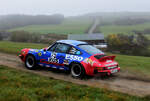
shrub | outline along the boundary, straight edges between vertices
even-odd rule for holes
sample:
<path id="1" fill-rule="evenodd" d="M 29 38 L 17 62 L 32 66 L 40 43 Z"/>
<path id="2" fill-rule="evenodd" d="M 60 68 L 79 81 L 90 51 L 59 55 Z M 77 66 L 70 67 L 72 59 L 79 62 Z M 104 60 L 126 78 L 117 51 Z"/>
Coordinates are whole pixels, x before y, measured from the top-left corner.
<path id="1" fill-rule="evenodd" d="M 37 35 L 33 33 L 32 35 L 31 33 L 24 31 L 16 31 L 12 32 L 12 33 L 10 37 L 10 40 L 16 42 L 31 42 L 35 43 L 40 42 L 40 35 Z"/>
<path id="2" fill-rule="evenodd" d="M 30 34 L 28 32 L 22 31 L 15 31 L 13 32 L 12 33 L 10 39 L 11 41 L 18 42 L 28 42 L 29 38 L 30 38 Z"/>
<path id="3" fill-rule="evenodd" d="M 51 34 L 47 34 L 43 35 L 34 33 L 30 33 L 25 31 L 16 31 L 12 32 L 12 33 L 10 37 L 10 40 L 16 42 L 23 42 L 38 43 L 43 43 L 50 44 L 58 40 L 66 39 L 68 37 L 65 35 Z"/>
<path id="4" fill-rule="evenodd" d="M 4 39 L 3 38 L 1 34 L 0 35 L 0 41 Z"/>
<path id="5" fill-rule="evenodd" d="M 109 35 L 107 38 L 108 46 L 108 51 L 114 51 L 112 52 L 116 51 L 124 54 L 139 55 L 146 56 L 150 56 L 149 47 L 149 45 L 150 41 L 142 34 L 131 35 L 117 34 L 111 34 L 113 35 Z"/>

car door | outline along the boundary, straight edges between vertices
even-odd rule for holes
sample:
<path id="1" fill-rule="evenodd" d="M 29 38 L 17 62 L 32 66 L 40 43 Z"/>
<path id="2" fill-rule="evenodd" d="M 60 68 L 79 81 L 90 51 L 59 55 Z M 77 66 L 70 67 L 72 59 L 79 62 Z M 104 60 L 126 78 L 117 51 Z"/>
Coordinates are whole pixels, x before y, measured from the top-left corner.
<path id="1" fill-rule="evenodd" d="M 44 59 L 48 61 L 46 62 L 51 66 L 57 68 L 62 68 L 63 65 L 64 67 L 64 62 L 66 54 L 66 52 L 67 54 L 70 48 L 70 46 L 66 44 L 61 43 L 57 43 L 55 44 L 50 48 L 47 50 L 46 55 L 46 59 Z"/>
<path id="2" fill-rule="evenodd" d="M 55 59 L 51 59 L 50 61 L 50 57 L 52 57 L 51 54 L 52 56 L 52 52 L 53 54 L 57 45 L 57 43 L 55 43 L 55 44 L 51 46 L 51 47 L 46 50 L 48 51 L 43 51 L 42 56 L 40 56 L 40 63 L 39 64 L 41 64 L 41 63 L 45 65 L 44 66 L 48 67 L 52 67 L 53 65 L 53 63 L 57 62 L 53 60 Z M 54 55 L 53 56 L 54 58 Z"/>
<path id="3" fill-rule="evenodd" d="M 55 49 L 56 55 L 57 53 L 56 58 L 58 59 L 59 63 L 59 65 L 63 66 L 64 64 L 64 62 L 66 55 L 69 51 L 71 47 L 69 47 L 71 46 L 66 44 L 60 43 L 59 43 Z"/>

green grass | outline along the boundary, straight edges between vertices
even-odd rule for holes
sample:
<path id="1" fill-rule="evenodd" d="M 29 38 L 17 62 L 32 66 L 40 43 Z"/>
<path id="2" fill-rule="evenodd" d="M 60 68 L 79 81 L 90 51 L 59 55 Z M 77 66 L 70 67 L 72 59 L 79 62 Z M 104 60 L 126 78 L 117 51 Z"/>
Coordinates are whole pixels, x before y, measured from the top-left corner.
<path id="1" fill-rule="evenodd" d="M 142 77 L 143 75 L 146 76 L 150 77 L 150 62 L 149 64 L 150 60 L 150 57 L 136 56 L 132 56 L 124 55 L 114 54 L 117 56 L 116 59 L 119 63 L 120 66 L 122 70 L 128 70 L 129 72 L 137 74 L 138 73 L 139 75 L 140 73 Z M 8 53 L 13 54 L 19 54 L 21 50 L 21 49 L 26 48 L 31 48 L 40 49 L 48 46 L 49 45 L 41 44 L 25 43 L 20 43 L 10 42 L 4 41 L 0 41 L 0 52 Z"/>
<path id="2" fill-rule="evenodd" d="M 137 56 L 133 56 L 123 55 L 115 54 L 116 56 L 116 60 L 119 64 L 122 70 L 128 70 L 130 72 L 135 74 L 136 75 L 141 75 L 141 77 L 142 77 L 146 76 L 150 78 L 150 70 L 149 66 L 150 68 L 150 62 L 149 64 L 150 60 L 150 57 Z"/>
<path id="3" fill-rule="evenodd" d="M 114 25 L 109 26 L 111 25 L 107 26 L 100 26 L 101 33 L 102 31 L 105 35 L 106 36 L 110 34 L 116 34 L 121 33 L 128 34 L 132 34 L 132 31 L 135 30 L 144 31 L 142 30 L 150 28 L 150 23 L 146 23 L 142 24 L 134 25 L 122 26 L 124 25 L 120 26 Z"/>
<path id="4" fill-rule="evenodd" d="M 21 49 L 26 48 L 32 48 L 37 49 L 35 48 L 39 49 L 49 46 L 45 44 L 41 44 L 27 43 L 20 43 L 14 42 L 4 41 L 0 41 L 0 52 L 8 53 L 13 54 L 19 54 L 21 50 Z"/>
<path id="5" fill-rule="evenodd" d="M 5 66 L 1 66 L 0 64 L 0 101 L 149 101 L 150 99 L 145 97 L 142 98 L 142 97 L 131 96 L 129 95 L 116 92 L 110 91 L 106 89 L 100 89 L 92 87 L 85 86 L 83 85 L 79 85 L 68 82 L 66 82 L 59 80 L 51 79 L 53 78 L 44 77 L 30 73 L 17 70 L 9 68 Z"/>
<path id="6" fill-rule="evenodd" d="M 58 25 L 33 25 L 17 28 L 11 29 L 8 31 L 14 31 L 23 30 L 25 31 L 38 33 L 45 34 L 49 33 L 62 34 L 81 34 L 85 33 L 86 29 L 87 30 L 91 23 L 91 21 L 84 20 L 80 20 L 74 19 L 76 20 L 66 19 L 62 24 Z"/>

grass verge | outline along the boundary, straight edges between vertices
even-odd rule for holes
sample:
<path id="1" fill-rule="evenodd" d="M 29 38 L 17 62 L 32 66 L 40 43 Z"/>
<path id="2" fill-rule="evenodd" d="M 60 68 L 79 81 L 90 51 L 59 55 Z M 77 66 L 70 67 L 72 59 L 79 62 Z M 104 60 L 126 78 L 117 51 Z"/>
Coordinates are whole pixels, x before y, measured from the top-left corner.
<path id="1" fill-rule="evenodd" d="M 2 52 L 12 54 L 19 54 L 21 50 L 21 49 L 26 48 L 40 49 L 49 46 L 45 44 L 41 44 L 27 43 L 22 43 L 14 42 L 4 41 L 0 41 L 0 52 Z"/>
<path id="2" fill-rule="evenodd" d="M 92 87 L 90 87 L 82 85 L 73 84 L 69 82 L 65 82 L 60 80 L 56 80 L 52 78 L 44 77 L 34 74 L 26 72 L 24 72 L 3 66 L 0 65 L 0 101 L 148 101 L 150 100 L 149 97 L 143 97 L 143 98 L 120 93 L 111 91 L 104 89 L 100 89 Z"/>

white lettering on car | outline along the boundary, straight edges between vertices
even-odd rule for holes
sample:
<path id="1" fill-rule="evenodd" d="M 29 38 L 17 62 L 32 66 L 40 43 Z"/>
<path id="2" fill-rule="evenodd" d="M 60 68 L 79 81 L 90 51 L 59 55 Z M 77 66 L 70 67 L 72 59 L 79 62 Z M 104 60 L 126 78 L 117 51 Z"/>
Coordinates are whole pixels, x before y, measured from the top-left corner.
<path id="1" fill-rule="evenodd" d="M 66 54 L 65 60 L 66 59 L 71 60 L 75 60 L 82 61 L 83 59 L 83 57 L 72 55 Z"/>
<path id="2" fill-rule="evenodd" d="M 116 65 L 117 63 L 115 61 L 114 63 L 107 64 L 104 66 Z"/>
<path id="3" fill-rule="evenodd" d="M 112 60 L 107 60 L 106 63 L 112 62 Z"/>
<path id="4" fill-rule="evenodd" d="M 59 63 L 59 61 L 56 57 L 57 53 L 54 52 L 50 54 L 52 55 L 48 58 L 48 62 L 57 63 Z"/>

